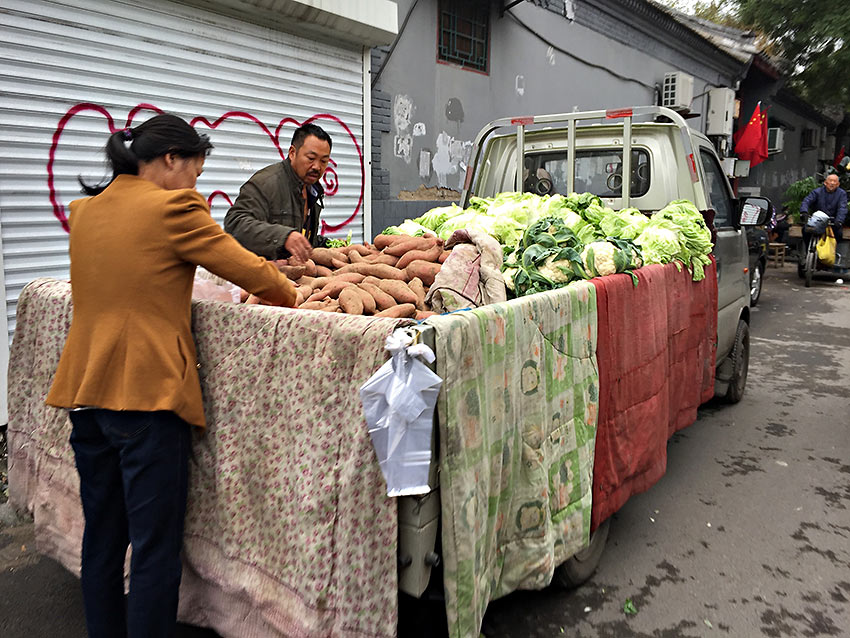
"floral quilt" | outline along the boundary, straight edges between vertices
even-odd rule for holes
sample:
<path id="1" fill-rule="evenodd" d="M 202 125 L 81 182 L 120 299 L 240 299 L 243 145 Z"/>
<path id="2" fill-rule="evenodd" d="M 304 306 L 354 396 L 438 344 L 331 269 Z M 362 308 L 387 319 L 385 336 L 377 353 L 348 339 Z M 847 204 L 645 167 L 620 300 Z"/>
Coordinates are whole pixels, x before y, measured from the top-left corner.
<path id="1" fill-rule="evenodd" d="M 517 589 L 540 589 L 550 583 L 556 566 L 589 544 L 594 446 L 598 409 L 598 375 L 595 356 L 597 336 L 596 295 L 592 283 L 578 282 L 556 291 L 428 319 L 436 330 L 437 372 L 445 381 L 438 401 L 444 583 L 450 637 L 457 638 L 477 637 L 488 602 Z"/>
<path id="2" fill-rule="evenodd" d="M 193 304 L 193 320 L 208 426 L 194 441 L 184 543 L 184 574 L 179 615 L 183 621 L 212 627 L 223 636 L 281 636 L 305 638 L 350 637 L 388 638 L 395 635 L 397 618 L 397 517 L 395 500 L 388 497 L 363 416 L 358 389 L 385 360 L 384 341 L 402 321 L 204 301 Z M 78 480 L 68 439 L 71 426 L 64 411 L 43 405 L 71 322 L 70 284 L 40 279 L 25 288 L 19 301 L 17 327 L 10 355 L 9 406 L 10 497 L 33 512 L 39 549 L 77 573 L 83 524 Z"/>

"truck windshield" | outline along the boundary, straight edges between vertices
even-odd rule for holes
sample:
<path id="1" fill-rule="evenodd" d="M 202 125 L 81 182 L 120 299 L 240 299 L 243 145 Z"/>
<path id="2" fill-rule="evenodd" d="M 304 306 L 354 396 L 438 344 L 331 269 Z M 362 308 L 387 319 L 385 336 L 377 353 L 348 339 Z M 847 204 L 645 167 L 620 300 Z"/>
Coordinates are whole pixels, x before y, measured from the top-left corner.
<path id="1" fill-rule="evenodd" d="M 620 197 L 622 193 L 622 149 L 613 148 L 576 151 L 575 192 L 590 192 L 601 197 Z M 558 153 L 527 154 L 525 158 L 525 173 L 524 190 L 544 195 L 558 193 L 567 196 L 567 161 L 564 152 Z M 644 195 L 648 192 L 650 183 L 650 165 L 648 152 L 644 149 L 632 149 L 631 182 L 630 193 L 633 198 Z"/>

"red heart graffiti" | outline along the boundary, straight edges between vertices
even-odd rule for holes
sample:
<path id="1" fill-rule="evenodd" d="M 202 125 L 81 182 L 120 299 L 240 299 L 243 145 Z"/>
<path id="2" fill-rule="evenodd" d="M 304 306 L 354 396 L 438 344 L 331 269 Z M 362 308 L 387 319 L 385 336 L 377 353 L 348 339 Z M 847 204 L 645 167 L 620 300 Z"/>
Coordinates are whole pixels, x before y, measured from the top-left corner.
<path id="1" fill-rule="evenodd" d="M 256 123 L 269 138 L 282 158 L 286 156 L 279 139 L 282 128 L 289 123 L 298 126 L 320 120 L 330 120 L 340 125 L 350 137 L 356 149 L 360 164 L 361 181 L 359 198 L 354 212 L 340 224 L 331 226 L 322 220 L 322 233 L 337 231 L 349 224 L 359 212 L 363 202 L 365 179 L 365 171 L 363 155 L 358 141 L 347 124 L 334 115 L 326 113 L 313 115 L 300 123 L 293 118 L 288 117 L 281 119 L 273 133 L 263 122 L 249 113 L 242 111 L 230 111 L 212 122 L 203 117 L 196 117 L 189 122 L 193 127 L 200 123 L 214 130 L 223 122 L 231 118 L 242 118 Z M 106 119 L 111 134 L 118 130 L 110 113 L 105 107 L 91 103 L 80 103 L 70 108 L 60 120 L 54 133 L 47 164 L 48 186 L 50 199 L 54 214 L 67 233 L 69 227 L 64 204 L 59 200 L 54 181 L 54 164 L 56 152 L 63 132 L 69 121 L 78 113 L 89 110 L 101 113 Z M 326 195 L 332 196 L 338 191 L 338 178 L 335 168 L 337 164 L 331 159 L 331 165 L 323 178 Z M 135 117 L 139 112 L 147 110 L 162 114 L 162 109 L 150 104 L 140 103 L 129 112 L 125 128 L 130 127 Z M 221 196 L 232 205 L 232 200 L 225 192 L 217 190 L 209 195 L 208 200 L 210 204 L 216 196 Z"/>

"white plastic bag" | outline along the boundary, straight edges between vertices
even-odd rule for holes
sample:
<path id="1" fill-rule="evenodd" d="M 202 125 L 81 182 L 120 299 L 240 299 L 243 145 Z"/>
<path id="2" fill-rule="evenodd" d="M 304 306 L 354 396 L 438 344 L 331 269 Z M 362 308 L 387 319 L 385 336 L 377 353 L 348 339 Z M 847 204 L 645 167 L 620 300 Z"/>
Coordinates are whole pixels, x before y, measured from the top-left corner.
<path id="1" fill-rule="evenodd" d="M 387 494 L 392 497 L 427 493 L 432 489 L 428 486 L 434 411 L 442 379 L 416 357 L 421 357 L 430 363 L 435 359 L 432 349 L 422 344 L 414 344 L 415 332 L 401 327 L 387 338 L 386 348 L 393 356 L 359 390 L 369 431 L 387 486 Z"/>

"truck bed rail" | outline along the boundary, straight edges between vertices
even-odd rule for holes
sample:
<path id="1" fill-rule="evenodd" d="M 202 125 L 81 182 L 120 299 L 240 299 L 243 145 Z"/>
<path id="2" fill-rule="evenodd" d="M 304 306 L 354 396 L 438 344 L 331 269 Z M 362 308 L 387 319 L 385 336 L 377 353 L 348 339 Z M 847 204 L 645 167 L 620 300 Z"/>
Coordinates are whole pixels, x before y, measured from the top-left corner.
<path id="1" fill-rule="evenodd" d="M 634 117 L 666 117 L 679 129 L 692 182 L 699 182 L 688 125 L 682 116 L 669 108 L 656 106 L 642 106 L 637 107 L 543 115 L 508 117 L 494 120 L 481 129 L 474 142 L 470 163 L 468 167 L 461 199 L 463 207 L 467 207 L 475 170 L 485 141 L 497 129 L 508 127 L 516 127 L 516 180 L 517 190 L 522 190 L 524 166 L 525 130 L 527 126 L 534 124 L 567 124 L 567 139 L 567 191 L 573 193 L 575 182 L 576 135 L 579 122 L 591 120 L 610 120 L 623 119 L 622 207 L 629 207 L 630 195 L 632 132 L 632 122 Z"/>

